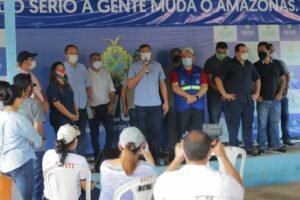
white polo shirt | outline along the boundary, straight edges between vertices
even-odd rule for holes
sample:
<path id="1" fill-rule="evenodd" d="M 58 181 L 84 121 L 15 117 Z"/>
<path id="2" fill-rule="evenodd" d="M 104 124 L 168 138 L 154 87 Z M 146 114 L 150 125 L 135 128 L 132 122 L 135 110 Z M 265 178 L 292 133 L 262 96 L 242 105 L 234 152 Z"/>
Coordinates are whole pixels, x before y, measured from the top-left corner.
<path id="1" fill-rule="evenodd" d="M 213 196 L 217 199 L 227 200 L 242 200 L 244 196 L 244 189 L 234 178 L 227 174 L 213 170 L 210 166 L 190 165 L 186 165 L 179 170 L 172 172 L 166 172 L 161 175 L 158 179 L 155 185 L 154 190 L 154 194 L 155 200 L 188 200 L 207 199 L 204 197 L 209 197 Z"/>
<path id="2" fill-rule="evenodd" d="M 89 67 L 88 74 L 92 83 L 92 101 L 91 105 L 94 107 L 99 105 L 103 105 L 109 103 L 110 101 L 109 95 L 111 92 L 115 92 L 115 89 L 110 73 L 102 67 L 98 72 L 95 71 L 90 68 Z"/>

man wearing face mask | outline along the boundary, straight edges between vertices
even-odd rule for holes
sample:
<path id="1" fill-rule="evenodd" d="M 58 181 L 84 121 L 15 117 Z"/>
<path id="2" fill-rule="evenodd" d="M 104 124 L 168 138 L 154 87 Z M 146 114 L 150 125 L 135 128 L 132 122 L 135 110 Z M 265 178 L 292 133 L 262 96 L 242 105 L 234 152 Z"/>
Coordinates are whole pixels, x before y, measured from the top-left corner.
<path id="1" fill-rule="evenodd" d="M 204 120 L 204 112 L 205 100 L 203 96 L 207 92 L 208 86 L 205 72 L 198 66 L 194 65 L 195 58 L 195 54 L 192 48 L 189 47 L 182 50 L 182 65 L 176 68 L 172 71 L 171 78 L 172 88 L 175 95 L 175 108 L 178 114 L 179 120 L 179 124 L 180 136 L 187 131 L 194 130 L 201 130 Z"/>
<path id="2" fill-rule="evenodd" d="M 90 67 L 88 73 L 90 79 L 92 83 L 92 91 L 93 91 L 90 105 L 92 109 L 94 116 L 92 119 L 89 119 L 89 124 L 91 132 L 90 134 L 93 148 L 94 152 L 94 158 L 97 159 L 99 154 L 99 144 L 98 140 L 99 132 L 99 126 L 101 122 L 106 130 L 106 135 L 105 150 L 110 150 L 112 146 L 113 140 L 113 117 L 112 115 L 114 110 L 115 88 L 111 76 L 109 72 L 103 68 L 103 64 L 101 61 L 101 55 L 98 53 L 93 53 L 89 55 L 90 61 Z"/>
<path id="3" fill-rule="evenodd" d="M 168 94 L 169 102 L 169 111 L 167 115 L 168 132 L 168 136 L 170 152 L 171 154 L 175 151 L 172 150 L 174 149 L 177 142 L 179 142 L 180 138 L 178 138 L 179 134 L 179 129 L 177 115 L 175 108 L 175 101 L 174 94 L 172 90 L 171 79 L 171 74 L 172 70 L 180 66 L 182 62 L 181 59 L 181 53 L 182 53 L 181 49 L 177 48 L 173 48 L 170 52 L 171 64 L 168 66 L 163 68 L 166 76 L 166 82 Z"/>
<path id="4" fill-rule="evenodd" d="M 37 53 L 31 53 L 27 51 L 23 51 L 19 53 L 17 57 L 18 66 L 17 71 L 18 74 L 22 73 L 25 74 L 30 74 L 33 84 L 34 88 L 33 89 L 34 98 L 39 101 L 42 105 L 44 113 L 47 113 L 49 108 L 49 105 L 41 86 L 40 82 L 36 76 L 32 73 L 32 71 L 36 66 L 36 61 L 35 57 L 37 56 Z"/>
<path id="5" fill-rule="evenodd" d="M 128 79 L 128 89 L 135 87 L 135 94 L 134 101 L 138 127 L 141 131 L 145 135 L 150 148 L 151 153 L 153 153 L 155 159 L 158 159 L 159 155 L 160 147 L 160 140 L 162 129 L 162 120 L 163 114 L 166 115 L 169 109 L 168 98 L 167 90 L 165 80 L 165 75 L 161 65 L 159 63 L 152 60 L 151 47 L 149 44 L 144 44 L 139 47 L 140 56 L 141 60 L 132 64 L 129 70 Z M 162 104 L 160 96 L 160 91 L 163 98 L 163 104 Z"/>
<path id="6" fill-rule="evenodd" d="M 271 146 L 274 151 L 284 153 L 288 151 L 281 146 L 280 142 L 279 133 L 279 128 L 278 123 L 280 122 L 281 110 L 281 102 L 286 83 L 285 73 L 281 64 L 278 60 L 273 60 L 270 56 L 270 47 L 268 43 L 264 42 L 260 42 L 258 45 L 258 55 L 260 60 L 254 64 L 261 78 L 261 86 L 260 95 L 257 101 L 258 127 L 258 135 L 257 139 L 259 152 L 258 153 L 263 156 L 267 146 L 267 130 L 270 134 Z M 268 128 L 268 122 L 269 124 L 269 131 Z"/>
<path id="7" fill-rule="evenodd" d="M 65 56 L 66 60 L 64 63 L 66 75 L 68 76 L 68 81 L 72 88 L 74 92 L 74 99 L 78 107 L 79 115 L 79 119 L 76 123 L 80 130 L 81 134 L 78 139 L 77 154 L 85 156 L 85 139 L 86 127 L 87 117 L 86 106 L 91 104 L 92 96 L 91 82 L 86 68 L 84 65 L 78 62 L 78 49 L 76 45 L 70 44 L 65 47 Z"/>
<path id="8" fill-rule="evenodd" d="M 253 141 L 252 139 L 253 131 L 252 127 L 254 115 L 254 102 L 258 99 L 260 92 L 260 86 L 261 84 L 259 75 L 254 66 L 248 59 L 248 49 L 246 45 L 242 43 L 240 43 L 235 46 L 235 57 L 223 64 L 220 70 L 215 78 L 216 85 L 219 91 L 223 97 L 226 101 L 224 106 L 224 110 L 225 118 L 229 135 L 229 144 L 232 146 L 239 146 L 238 134 L 241 120 L 242 120 L 242 131 L 244 143 L 244 147 L 246 150 L 248 156 L 253 156 L 257 155 L 253 147 Z M 253 82 L 254 84 L 254 92 L 253 89 Z"/>
<path id="9" fill-rule="evenodd" d="M 224 63 L 230 60 L 231 58 L 227 56 L 228 45 L 224 42 L 218 42 L 216 45 L 215 54 L 206 61 L 204 66 L 204 70 L 206 73 L 208 81 L 209 86 L 207 94 L 207 104 L 209 116 L 209 123 L 216 124 L 218 124 L 220 120 L 222 110 L 224 113 L 224 101 L 216 86 L 214 79 L 214 78 L 220 69 L 223 63 Z"/>

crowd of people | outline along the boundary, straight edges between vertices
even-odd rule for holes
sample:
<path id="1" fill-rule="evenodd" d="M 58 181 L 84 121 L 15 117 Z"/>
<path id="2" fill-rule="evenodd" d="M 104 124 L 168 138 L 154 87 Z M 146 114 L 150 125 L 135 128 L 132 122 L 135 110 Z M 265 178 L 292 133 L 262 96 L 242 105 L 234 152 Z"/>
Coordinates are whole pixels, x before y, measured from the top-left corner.
<path id="1" fill-rule="evenodd" d="M 263 155 L 269 146 L 273 151 L 283 153 L 287 152 L 285 145 L 293 146 L 288 133 L 288 101 L 287 96 L 289 81 L 289 73 L 283 61 L 274 58 L 272 54 L 275 50 L 273 45 L 265 42 L 260 42 L 257 48 L 259 60 L 253 64 L 248 59 L 248 47 L 242 43 L 235 45 L 235 55 L 232 59 L 227 55 L 229 46 L 224 42 L 218 42 L 213 56 L 206 61 L 203 69 L 195 64 L 196 52 L 189 47 L 183 49 L 173 48 L 170 53 L 172 64 L 164 69 L 159 62 L 153 61 L 152 50 L 150 44 L 142 44 L 134 54 L 132 63 L 122 83 L 121 97 L 123 114 L 130 117 L 130 127 L 124 129 L 119 136 L 118 148 L 121 153 L 119 158 L 105 161 L 101 164 L 101 200 L 111 199 L 117 188 L 138 177 L 157 175 L 155 168 L 160 155 L 163 117 L 167 117 L 169 150 L 175 153 L 174 158 L 167 170 L 158 180 L 154 189 L 155 199 L 186 199 L 205 196 L 226 197 L 230 199 L 242 199 L 244 193 L 242 180 L 226 157 L 222 143 L 217 140 L 213 140 L 205 133 L 201 131 L 204 123 L 205 101 L 209 117 L 209 123 L 218 124 L 223 111 L 229 134 L 229 146 L 239 146 L 238 134 L 241 121 L 242 123 L 243 144 L 248 156 Z M 105 127 L 106 135 L 104 152 L 112 149 L 114 135 L 113 116 L 116 90 L 109 72 L 103 67 L 100 54 L 95 52 L 89 55 L 89 68 L 79 62 L 79 48 L 72 44 L 66 46 L 64 50 L 66 61 L 53 63 L 50 69 L 49 83 L 44 93 L 38 78 L 31 72 L 36 66 L 36 54 L 24 50 L 17 55 L 18 73 L 14 78 L 13 84 L 4 81 L 0 82 L 0 100 L 2 105 L 0 118 L 0 171 L 13 179 L 24 200 L 39 200 L 49 198 L 47 189 L 44 188 L 43 171 L 57 164 L 62 167 L 69 163 L 77 164 L 88 168 L 85 152 L 85 137 L 87 123 L 90 127 L 92 144 L 95 159 L 100 155 L 100 149 L 98 139 L 100 122 Z M 44 148 L 46 141 L 43 125 L 48 111 L 50 123 L 54 130 L 57 138 L 55 148 L 46 152 Z M 216 172 L 206 165 L 212 152 L 222 159 L 227 173 Z M 255 101 L 258 118 L 257 150 L 253 144 L 253 128 Z M 78 191 L 85 190 L 85 177 L 82 173 L 78 178 Z M 93 197 L 98 198 L 99 192 L 94 181 L 91 188 Z M 177 167 L 185 160 L 187 166 L 177 171 Z M 282 143 L 279 136 L 279 123 L 281 119 Z M 125 194 L 124 199 L 132 199 L 130 192 Z M 78 192 L 78 199 L 85 193 Z"/>

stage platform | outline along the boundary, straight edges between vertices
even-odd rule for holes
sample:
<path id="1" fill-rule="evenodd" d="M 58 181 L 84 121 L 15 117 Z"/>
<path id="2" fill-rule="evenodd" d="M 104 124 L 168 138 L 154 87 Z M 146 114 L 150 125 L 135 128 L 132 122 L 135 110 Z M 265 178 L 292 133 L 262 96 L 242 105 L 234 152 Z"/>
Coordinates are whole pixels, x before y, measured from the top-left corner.
<path id="1" fill-rule="evenodd" d="M 279 185 L 296 182 L 300 182 L 300 143 L 298 142 L 296 147 L 287 147 L 288 151 L 287 153 L 275 153 L 272 151 L 268 151 L 262 156 L 251 157 L 247 157 L 246 159 L 243 178 L 245 187 L 247 188 L 263 186 L 270 185 Z M 210 164 L 213 168 L 218 169 L 218 161 L 210 161 Z M 166 169 L 166 167 L 158 167 L 157 170 L 159 174 L 163 173 Z M 100 174 L 95 172 L 93 175 L 93 179 L 99 178 Z M 239 160 L 236 166 L 239 167 Z"/>

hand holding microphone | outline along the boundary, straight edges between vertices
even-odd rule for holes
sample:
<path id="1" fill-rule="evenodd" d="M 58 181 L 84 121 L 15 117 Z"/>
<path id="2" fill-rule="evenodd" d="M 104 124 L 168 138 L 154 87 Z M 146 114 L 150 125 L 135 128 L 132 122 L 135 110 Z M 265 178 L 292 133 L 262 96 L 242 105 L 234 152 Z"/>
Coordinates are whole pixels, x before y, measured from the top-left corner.
<path id="1" fill-rule="evenodd" d="M 147 75 L 150 71 L 149 61 L 145 59 L 144 61 L 143 59 L 143 65 L 144 63 L 143 69 L 144 73 L 147 73 Z"/>

